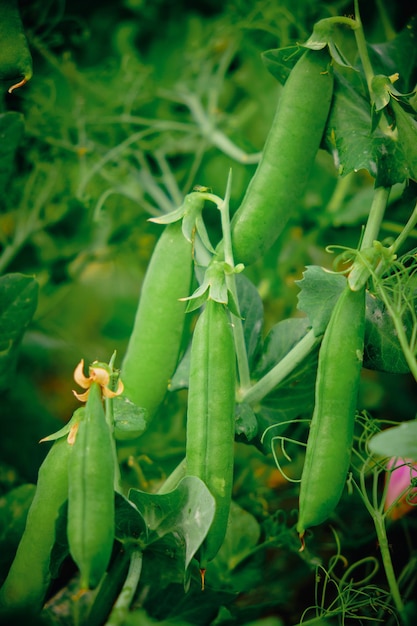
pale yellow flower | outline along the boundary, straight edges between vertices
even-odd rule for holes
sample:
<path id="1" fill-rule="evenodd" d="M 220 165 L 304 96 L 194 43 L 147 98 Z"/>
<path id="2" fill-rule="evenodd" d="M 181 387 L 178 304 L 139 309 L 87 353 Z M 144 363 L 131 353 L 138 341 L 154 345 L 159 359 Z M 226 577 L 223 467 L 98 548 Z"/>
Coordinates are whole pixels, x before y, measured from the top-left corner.
<path id="1" fill-rule="evenodd" d="M 97 383 L 101 386 L 102 393 L 103 398 L 113 398 L 121 394 L 124 388 L 122 381 L 119 379 L 116 391 L 114 391 L 109 388 L 110 380 L 110 372 L 104 365 L 97 362 L 92 363 L 89 367 L 89 375 L 87 378 L 84 374 L 84 359 L 81 359 L 74 372 L 74 380 L 79 386 L 86 390 L 84 393 L 78 393 L 73 390 L 75 397 L 82 402 L 86 402 L 88 398 L 90 388 L 93 383 Z"/>

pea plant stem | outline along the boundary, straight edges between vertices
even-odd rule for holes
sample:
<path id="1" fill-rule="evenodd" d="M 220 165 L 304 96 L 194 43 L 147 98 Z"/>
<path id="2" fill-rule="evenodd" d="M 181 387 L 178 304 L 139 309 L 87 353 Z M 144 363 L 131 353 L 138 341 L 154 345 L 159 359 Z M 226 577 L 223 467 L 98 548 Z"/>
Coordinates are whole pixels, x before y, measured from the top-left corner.
<path id="1" fill-rule="evenodd" d="M 249 389 L 251 385 L 249 365 L 247 355 L 242 320 L 238 315 L 231 314 L 232 326 L 236 353 L 240 387 L 241 390 Z M 220 212 L 224 249 L 224 261 L 234 269 L 234 261 L 232 247 L 229 208 L 229 204 L 231 184 L 231 172 L 229 175 L 224 201 L 218 206 Z M 235 278 L 235 273 L 226 274 L 226 283 L 236 303 L 238 302 Z"/>
<path id="2" fill-rule="evenodd" d="M 289 375 L 295 368 L 299 364 L 306 358 L 320 341 L 320 337 L 315 336 L 314 331 L 311 329 L 287 354 L 282 360 L 278 363 L 264 376 L 250 388 L 242 393 L 241 401 L 246 402 L 253 405 L 259 402 Z"/>
<path id="3" fill-rule="evenodd" d="M 378 496 L 377 492 L 378 478 L 378 473 L 374 471 L 374 477 L 372 493 L 372 502 L 370 501 L 365 483 L 366 469 L 366 465 L 360 473 L 359 478 L 360 482 L 359 486 L 354 480 L 353 482 L 365 506 L 372 518 L 376 532 L 379 547 L 382 561 L 391 596 L 397 610 L 400 616 L 404 626 L 408 626 L 408 623 L 405 612 L 405 608 L 402 600 L 392 562 L 386 530 L 385 520 L 386 518 L 383 508 L 383 500 L 378 506 Z"/>
<path id="4" fill-rule="evenodd" d="M 380 551 L 385 573 L 393 601 L 402 620 L 404 626 L 407 626 L 408 622 L 405 613 L 405 609 L 398 586 L 397 581 L 392 562 L 386 530 L 385 521 L 385 516 L 379 512 L 374 510 L 372 514 L 378 541 Z"/>
<path id="5" fill-rule="evenodd" d="M 417 224 L 417 202 L 410 217 L 399 235 L 394 242 L 390 247 L 390 251 L 395 254 L 401 247 L 412 232 Z"/>
<path id="6" fill-rule="evenodd" d="M 369 58 L 366 41 L 362 24 L 360 16 L 359 7 L 359 0 L 354 0 L 354 9 L 355 15 L 356 27 L 354 31 L 356 42 L 359 54 L 363 67 L 368 87 L 369 92 L 371 93 L 371 86 L 372 80 L 374 76 L 374 72 Z"/>
<path id="7" fill-rule="evenodd" d="M 362 240 L 360 249 L 364 250 L 371 247 L 374 241 L 378 239 L 380 229 L 381 225 L 387 205 L 390 193 L 390 188 L 381 186 L 376 188 Z"/>
<path id="8" fill-rule="evenodd" d="M 132 551 L 130 562 L 129 569 L 122 589 L 116 601 L 105 626 L 120 626 L 124 623 L 136 590 L 140 579 L 142 569 L 143 557 L 143 552 L 137 549 Z"/>

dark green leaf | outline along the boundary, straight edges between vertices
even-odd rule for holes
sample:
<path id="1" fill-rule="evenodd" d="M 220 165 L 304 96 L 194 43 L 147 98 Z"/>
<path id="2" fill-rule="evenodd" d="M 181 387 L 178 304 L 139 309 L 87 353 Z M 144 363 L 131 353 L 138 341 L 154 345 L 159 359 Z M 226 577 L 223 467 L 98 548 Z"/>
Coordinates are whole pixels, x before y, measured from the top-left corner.
<path id="1" fill-rule="evenodd" d="M 398 73 L 400 78 L 394 83 L 401 92 L 406 93 L 415 88 L 415 72 L 417 64 L 417 48 L 416 44 L 417 30 L 417 16 L 414 16 L 398 35 L 394 39 L 380 43 L 369 45 L 368 49 L 373 69 L 376 74 L 381 74 L 389 76 Z"/>
<path id="2" fill-rule="evenodd" d="M 304 49 L 300 46 L 290 46 L 288 47 L 269 50 L 262 53 L 262 59 L 269 72 L 283 85 L 286 81 L 294 65 L 304 52 Z"/>
<path id="3" fill-rule="evenodd" d="M 38 284 L 34 278 L 20 274 L 8 274 L 0 278 L 0 392 L 10 386 L 16 365 L 19 344 L 25 331 L 31 320 L 36 309 L 38 294 Z"/>
<path id="4" fill-rule="evenodd" d="M 300 292 L 298 296 L 298 309 L 304 312 L 308 318 L 316 336 L 321 336 L 324 332 L 330 318 L 331 313 L 338 298 L 346 285 L 346 279 L 344 276 L 330 272 L 319 266 L 307 266 L 302 279 L 296 283 L 300 288 Z"/>
<path id="5" fill-rule="evenodd" d="M 408 177 L 417 180 L 417 120 L 409 113 L 407 113 L 398 101 L 392 98 L 391 103 L 395 116 L 397 131 L 398 129 L 398 140 L 403 152 L 406 162 L 408 170 Z"/>
<path id="6" fill-rule="evenodd" d="M 148 542 L 148 531 L 145 520 L 139 510 L 126 498 L 120 494 L 116 493 L 115 500 L 115 535 L 117 539 L 123 543 L 136 542 L 139 540 L 145 546 Z"/>
<path id="7" fill-rule="evenodd" d="M 304 317 L 302 318 L 295 318 L 283 320 L 274 325 L 265 340 L 262 354 L 260 357 L 254 372 L 254 378 L 259 379 L 276 365 L 283 357 L 287 355 L 290 351 L 305 335 L 308 330 L 311 326 L 310 320 Z"/>
<path id="8" fill-rule="evenodd" d="M 237 403 L 235 411 L 235 435 L 238 441 L 249 442 L 258 434 L 258 425 L 255 413 L 250 405 L 244 402 L 242 403 Z"/>
<path id="9" fill-rule="evenodd" d="M 181 480 L 176 489 L 166 494 L 151 494 L 134 489 L 129 491 L 129 500 L 135 505 L 145 521 L 148 529 L 148 537 L 146 541 L 148 545 L 170 534 L 174 535 L 178 544 L 183 547 L 184 569 L 186 569 L 203 541 L 213 520 L 215 509 L 215 500 L 203 482 L 198 477 L 188 476 Z"/>
<path id="10" fill-rule="evenodd" d="M 24 119 L 22 114 L 12 111 L 0 114 L 0 198 L 4 198 L 6 185 L 13 170 L 15 153 L 23 135 L 24 127 Z"/>
<path id="11" fill-rule="evenodd" d="M 383 302 L 374 296 L 367 294 L 366 303 L 366 323 L 365 338 L 364 359 L 363 363 L 366 368 L 374 370 L 395 373 L 409 373 L 409 368 L 398 340 L 393 321 Z M 412 328 L 412 320 L 410 320 L 410 325 Z"/>
<path id="12" fill-rule="evenodd" d="M 15 488 L 0 498 L 0 584 L 4 579 L 14 557 L 19 542 L 23 533 L 25 527 L 27 514 L 35 493 L 36 489 L 35 485 L 29 484 L 25 484 Z"/>
<path id="13" fill-rule="evenodd" d="M 379 126 L 373 131 L 370 100 L 363 96 L 352 71 L 348 79 L 339 72 L 335 72 L 335 86 L 333 104 L 330 114 L 326 131 L 325 140 L 326 147 L 333 157 L 340 174 L 345 175 L 353 171 L 366 170 L 375 178 L 375 185 L 388 187 L 405 180 L 409 177 L 409 169 L 401 146 L 392 132 L 385 134 Z"/>
<path id="14" fill-rule="evenodd" d="M 369 443 L 369 449 L 374 454 L 386 457 L 397 457 L 417 461 L 417 421 L 405 422 L 395 427 L 387 429 L 379 433 L 372 437 Z"/>
<path id="15" fill-rule="evenodd" d="M 262 300 L 257 289 L 249 279 L 242 274 L 237 274 L 236 279 L 237 292 L 244 333 L 245 341 L 250 367 L 254 362 L 262 345 L 262 334 L 264 314 Z"/>

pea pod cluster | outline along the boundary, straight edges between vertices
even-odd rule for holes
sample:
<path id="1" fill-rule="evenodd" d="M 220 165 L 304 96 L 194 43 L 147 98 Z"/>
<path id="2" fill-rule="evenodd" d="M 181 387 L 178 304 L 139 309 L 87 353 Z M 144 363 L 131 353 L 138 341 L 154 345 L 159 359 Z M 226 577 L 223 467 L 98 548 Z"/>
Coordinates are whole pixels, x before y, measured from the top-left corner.
<path id="1" fill-rule="evenodd" d="M 100 384 L 94 381 L 90 387 L 83 417 L 79 422 L 69 460 L 68 511 L 67 532 L 70 553 L 80 571 L 82 588 L 95 588 L 100 581 L 109 563 L 113 547 L 115 515 L 114 478 L 115 473 L 111 431 L 107 422 L 102 402 L 102 394 Z"/>
<path id="2" fill-rule="evenodd" d="M 232 239 L 234 259 L 236 263 L 250 264 L 262 256 L 282 232 L 293 210 L 300 201 L 306 188 L 313 163 L 323 135 L 332 99 L 334 80 L 328 50 L 313 50 L 307 49 L 292 70 L 281 93 L 273 122 L 266 141 L 261 160 L 249 185 L 242 202 L 232 220 Z"/>
<path id="3" fill-rule="evenodd" d="M 329 517 L 339 502 L 345 485 L 350 462 L 353 440 L 356 405 L 363 357 L 365 322 L 365 288 L 355 292 L 346 285 L 334 308 L 320 348 L 315 393 L 315 406 L 311 423 L 301 481 L 299 500 L 299 515 L 297 530 L 301 538 L 307 528 L 321 523 Z"/>
<path id="4" fill-rule="evenodd" d="M 9 611 L 28 609 L 35 612 L 41 609 L 51 580 L 49 565 L 56 534 L 56 524 L 60 509 L 67 500 L 68 492 L 68 468 L 71 451 L 71 446 L 64 436 L 55 442 L 45 458 L 39 470 L 36 492 L 28 513 L 25 529 L 7 577 L 0 591 L 0 615 Z"/>
<path id="5" fill-rule="evenodd" d="M 178 299 L 189 296 L 193 274 L 192 245 L 182 234 L 181 222 L 175 222 L 166 226 L 155 248 L 144 279 L 133 329 L 122 365 L 121 375 L 125 388 L 125 395 L 136 405 L 146 409 L 149 421 L 164 399 L 171 378 L 178 360 L 185 326 L 185 314 L 187 303 Z"/>
<path id="6" fill-rule="evenodd" d="M 207 562 L 214 558 L 223 542 L 225 536 L 230 508 L 233 478 L 234 440 L 234 418 L 236 375 L 236 363 L 233 337 L 227 312 L 224 305 L 209 298 L 198 320 L 193 335 L 191 354 L 187 419 L 186 460 L 187 474 L 202 479 L 216 500 L 216 511 L 212 525 L 199 553 L 200 568 L 204 569 Z"/>

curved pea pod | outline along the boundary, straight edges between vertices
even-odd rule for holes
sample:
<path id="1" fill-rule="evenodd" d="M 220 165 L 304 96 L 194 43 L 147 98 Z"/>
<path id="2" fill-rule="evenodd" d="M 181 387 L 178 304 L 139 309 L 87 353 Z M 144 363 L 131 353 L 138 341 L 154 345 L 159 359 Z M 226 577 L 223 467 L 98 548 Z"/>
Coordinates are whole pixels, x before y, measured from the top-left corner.
<path id="1" fill-rule="evenodd" d="M 299 515 L 297 530 L 301 538 L 307 528 L 324 522 L 331 514 L 339 502 L 345 485 L 350 462 L 353 441 L 355 414 L 363 355 L 365 322 L 365 289 L 354 292 L 346 285 L 336 304 L 325 332 L 319 354 L 315 394 L 315 405 L 311 423 L 301 481 L 299 500 Z"/>
<path id="2" fill-rule="evenodd" d="M 12 83 L 8 90 L 10 92 L 26 83 L 32 77 L 32 59 L 24 31 L 17 0 L 3 0 L 0 4 L 0 80 L 8 83 Z"/>
<path id="3" fill-rule="evenodd" d="M 284 229 L 293 210 L 299 203 L 305 191 L 313 164 L 324 132 L 332 98 L 334 80 L 327 49 L 321 50 L 306 50 L 293 68 L 281 92 L 273 122 L 267 138 L 261 159 L 240 206 L 234 216 L 231 223 L 233 251 L 235 263 L 250 264 L 260 258 L 275 241 Z"/>
<path id="4" fill-rule="evenodd" d="M 7 577 L 0 591 L 0 615 L 16 610 L 22 610 L 26 609 L 36 612 L 41 609 L 51 580 L 50 569 L 50 558 L 52 549 L 55 542 L 55 528 L 60 509 L 68 498 L 68 465 L 71 449 L 66 437 L 62 437 L 55 442 L 45 458 L 39 470 L 36 492 L 28 513 L 25 529 Z"/>
<path id="5" fill-rule="evenodd" d="M 192 245 L 183 235 L 181 221 L 167 225 L 158 241 L 154 251 L 144 279 L 133 329 L 121 369 L 121 376 L 125 389 L 125 396 L 136 405 L 147 410 L 147 421 L 153 417 L 165 397 L 170 380 L 173 374 L 179 358 L 185 323 L 185 315 L 187 303 L 178 299 L 189 296 L 193 274 Z"/>
<path id="6" fill-rule="evenodd" d="M 83 418 L 79 423 L 69 461 L 68 519 L 67 531 L 70 554 L 80 570 L 82 588 L 93 588 L 97 586 L 105 572 L 109 563 L 113 547 L 115 519 L 114 478 L 115 473 L 112 436 L 107 423 L 102 402 L 100 384 L 93 382 L 90 388 Z"/>
<path id="7" fill-rule="evenodd" d="M 234 418 L 236 375 L 236 364 L 233 338 L 228 315 L 224 305 L 209 299 L 197 322 L 192 340 L 187 415 L 186 460 L 187 474 L 196 476 L 204 482 L 215 499 L 216 509 L 214 519 L 207 536 L 199 552 L 200 565 L 203 570 L 207 562 L 214 558 L 221 546 L 225 536 L 230 508 L 233 479 L 234 447 Z"/>

